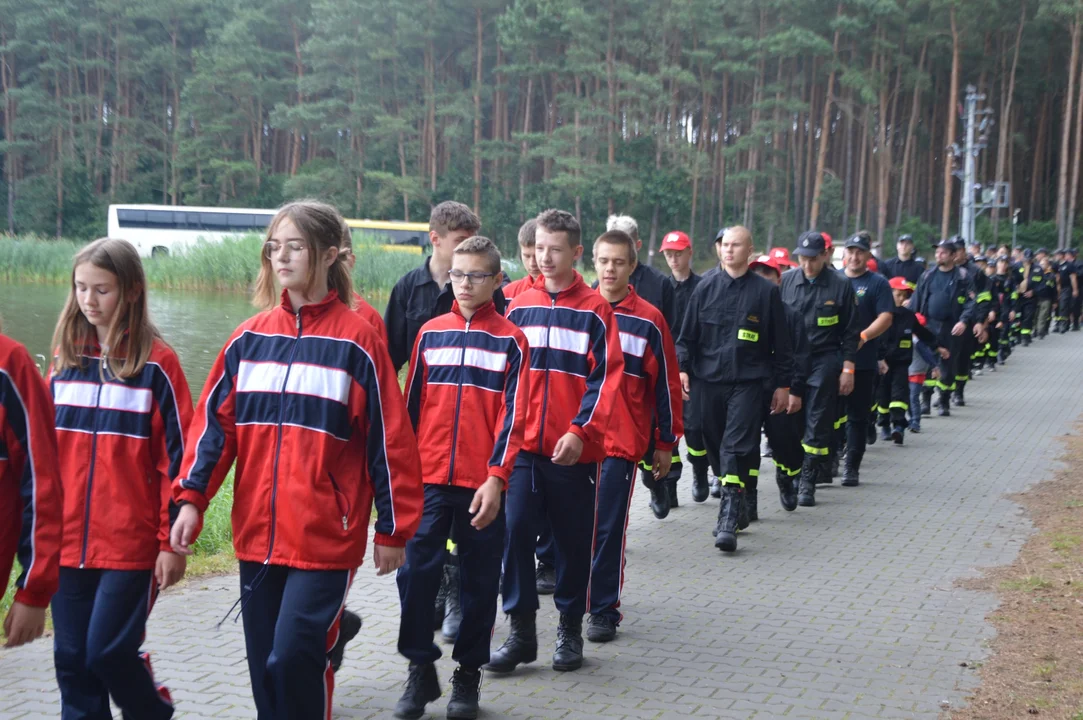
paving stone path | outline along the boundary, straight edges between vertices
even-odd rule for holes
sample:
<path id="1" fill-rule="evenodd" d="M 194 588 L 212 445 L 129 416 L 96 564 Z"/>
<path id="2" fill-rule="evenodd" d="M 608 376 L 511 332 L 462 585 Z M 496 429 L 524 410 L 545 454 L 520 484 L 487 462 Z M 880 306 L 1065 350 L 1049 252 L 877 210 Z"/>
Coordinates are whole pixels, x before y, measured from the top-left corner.
<path id="1" fill-rule="evenodd" d="M 483 687 L 483 718 L 936 718 L 944 703 L 958 705 L 979 678 L 960 664 L 983 659 L 993 629 L 983 620 L 995 607 L 994 596 L 954 588 L 954 580 L 1012 560 L 1032 528 L 1017 505 L 1003 498 L 1051 475 L 1060 449 L 1057 437 L 1069 432 L 1083 409 L 1083 333 L 1053 337 L 1016 353 L 1007 366 L 970 383 L 967 408 L 954 410 L 951 419 L 926 418 L 921 436 L 908 435 L 904 448 L 878 443 L 866 453 L 860 488 L 821 487 L 817 507 L 786 514 L 778 505 L 769 460 L 763 465 L 762 520 L 741 536 L 739 553 L 727 557 L 714 549 L 710 533 L 718 503 L 692 504 L 687 477 L 681 482 L 682 506 L 661 522 L 649 515 L 646 492 L 638 488 L 629 530 L 625 614 L 618 641 L 605 646 L 587 645 L 587 663 L 580 672 L 558 674 L 547 666 L 557 619 L 551 603 L 545 600 L 539 622 L 543 652 L 539 662 L 509 677 L 486 676 Z M 162 596 L 149 623 L 148 642 L 159 677 L 171 687 L 181 718 L 253 718 L 240 623 L 215 627 L 238 595 L 236 576 L 197 580 Z M 388 718 L 401 689 L 407 663 L 394 652 L 399 618 L 394 581 L 363 567 L 347 605 L 364 616 L 363 633 L 351 644 L 335 690 L 335 718 Z M 0 651 L 0 720 L 50 718 L 59 716 L 49 641 L 14 651 Z M 445 656 L 438 668 L 446 683 L 454 664 Z M 508 632 L 502 615 L 494 637 L 494 648 Z M 429 717 L 443 717 L 445 699 L 431 705 Z"/>

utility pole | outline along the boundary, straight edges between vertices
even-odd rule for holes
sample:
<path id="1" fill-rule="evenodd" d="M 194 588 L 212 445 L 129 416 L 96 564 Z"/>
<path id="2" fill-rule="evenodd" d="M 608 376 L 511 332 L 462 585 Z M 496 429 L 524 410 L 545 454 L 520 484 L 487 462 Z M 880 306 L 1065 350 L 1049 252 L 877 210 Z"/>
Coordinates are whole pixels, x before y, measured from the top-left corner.
<path id="1" fill-rule="evenodd" d="M 966 89 L 966 141 L 964 151 L 964 164 L 962 181 L 960 227 L 960 234 L 968 245 L 972 242 L 974 234 L 974 187 L 975 157 L 977 152 L 974 146 L 975 136 L 975 118 L 978 100 L 985 100 L 984 94 L 978 94 L 974 85 L 968 85 Z"/>
<path id="2" fill-rule="evenodd" d="M 968 85 L 966 89 L 965 108 L 965 145 L 961 148 L 954 141 L 949 148 L 957 162 L 962 155 L 962 168 L 953 170 L 953 175 L 961 180 L 959 234 L 968 245 L 975 241 L 975 219 L 983 212 L 993 207 L 1008 208 L 1010 200 L 1010 182 L 993 183 L 985 187 L 976 181 L 976 159 L 981 151 L 987 147 L 987 133 L 993 122 L 991 116 L 993 111 L 987 108 L 978 111 L 978 104 L 986 99 L 985 95 L 978 92 L 976 86 Z M 975 192 L 982 189 L 981 203 L 975 203 Z"/>

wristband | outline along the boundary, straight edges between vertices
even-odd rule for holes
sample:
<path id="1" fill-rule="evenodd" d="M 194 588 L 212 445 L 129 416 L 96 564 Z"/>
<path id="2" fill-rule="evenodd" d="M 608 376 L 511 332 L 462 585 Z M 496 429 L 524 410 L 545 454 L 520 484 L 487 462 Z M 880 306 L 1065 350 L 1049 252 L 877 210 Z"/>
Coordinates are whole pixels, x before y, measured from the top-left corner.
<path id="1" fill-rule="evenodd" d="M 855 370 L 850 368 L 843 368 L 842 373 L 847 374 L 853 375 L 855 372 Z"/>
<path id="2" fill-rule="evenodd" d="M 861 340 L 867 342 L 868 340 L 868 336 L 867 338 L 866 332 L 862 331 L 859 335 L 861 339 Z"/>

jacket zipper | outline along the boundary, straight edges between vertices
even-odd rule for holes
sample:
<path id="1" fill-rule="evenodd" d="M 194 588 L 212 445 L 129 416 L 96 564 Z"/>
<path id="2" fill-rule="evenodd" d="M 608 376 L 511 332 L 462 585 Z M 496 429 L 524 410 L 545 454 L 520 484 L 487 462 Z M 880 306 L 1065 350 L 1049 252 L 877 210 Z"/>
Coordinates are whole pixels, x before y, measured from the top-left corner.
<path id="1" fill-rule="evenodd" d="M 350 510 L 350 504 L 347 497 L 346 502 L 347 504 L 345 510 L 339 507 L 340 512 L 343 512 L 342 521 L 343 530 L 348 530 L 348 514 Z M 332 473 L 328 472 L 329 477 L 336 495 L 336 507 L 337 505 L 337 496 L 342 495 L 345 499 L 345 495 L 340 488 Z"/>
<path id="2" fill-rule="evenodd" d="M 461 404 L 463 388 L 463 375 L 465 367 L 465 351 L 467 347 L 467 336 L 469 332 L 471 321 L 466 319 L 465 330 L 463 334 L 460 363 L 457 386 L 457 399 L 454 420 L 451 453 L 447 485 L 453 485 L 453 478 Z"/>
<path id="3" fill-rule="evenodd" d="M 276 501 L 280 454 L 282 442 L 284 407 L 286 399 L 286 388 L 302 330 L 301 314 L 299 309 L 296 315 L 296 326 L 297 334 L 287 362 L 286 371 L 280 393 L 280 400 L 273 468 L 273 475 L 271 505 L 271 522 L 268 552 L 263 564 L 268 564 L 272 555 L 275 536 L 276 514 Z"/>
<path id="4" fill-rule="evenodd" d="M 79 567 L 84 568 L 86 563 L 88 546 L 92 491 L 96 458 L 96 449 L 97 437 L 100 414 L 100 398 L 103 386 L 101 378 L 101 370 L 99 370 L 98 389 L 94 409 L 94 418 L 89 468 L 87 477 L 83 535 L 81 557 Z M 104 364 L 107 357 L 103 354 L 100 358 L 100 363 Z"/>
<path id="5" fill-rule="evenodd" d="M 544 448 L 544 434 L 546 421 L 548 400 L 549 376 L 549 361 L 551 348 L 550 337 L 553 315 L 555 311 L 556 298 L 551 299 L 551 310 L 547 319 L 546 336 L 545 340 L 546 344 L 545 376 L 543 402 L 541 416 L 541 424 L 539 434 L 539 448 Z"/>

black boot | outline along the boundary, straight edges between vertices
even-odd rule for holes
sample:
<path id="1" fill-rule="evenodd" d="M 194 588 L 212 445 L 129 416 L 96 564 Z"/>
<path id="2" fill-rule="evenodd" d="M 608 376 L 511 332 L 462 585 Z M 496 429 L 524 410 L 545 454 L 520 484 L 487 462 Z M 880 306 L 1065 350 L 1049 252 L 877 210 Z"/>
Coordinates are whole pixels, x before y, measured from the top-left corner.
<path id="1" fill-rule="evenodd" d="M 710 497 L 717 499 L 721 497 L 721 481 L 716 477 L 712 477 L 710 481 Z"/>
<path id="2" fill-rule="evenodd" d="M 446 612 L 446 603 L 448 591 L 447 583 L 448 577 L 446 571 L 441 573 L 441 580 L 434 606 L 434 631 L 441 630 Z M 449 560 L 450 554 L 445 554 L 445 565 Z"/>
<path id="3" fill-rule="evenodd" d="M 821 468 L 817 475 L 816 482 L 820 484 L 832 484 L 834 478 L 839 475 L 840 465 L 840 458 L 841 452 L 836 452 L 831 454 L 830 461 L 830 466 L 829 473 L 824 473 Z"/>
<path id="4" fill-rule="evenodd" d="M 965 384 L 960 383 L 954 393 L 953 398 L 953 403 L 958 407 L 966 407 L 965 396 Z"/>
<path id="5" fill-rule="evenodd" d="M 396 705 L 394 713 L 395 717 L 410 720 L 415 720 L 424 714 L 426 704 L 437 700 L 442 695 L 434 663 L 415 664 L 411 663 L 409 673 L 404 692 Z"/>
<path id="6" fill-rule="evenodd" d="M 589 641 L 597 643 L 609 642 L 615 639 L 617 632 L 617 624 L 611 616 L 600 614 L 589 615 L 586 637 Z"/>
<path id="7" fill-rule="evenodd" d="M 931 401 L 932 403 L 933 390 L 930 388 L 922 388 L 922 394 L 921 409 L 920 411 L 922 416 L 931 416 L 932 412 Z"/>
<path id="8" fill-rule="evenodd" d="M 724 552 L 734 552 L 737 548 L 737 535 L 739 510 L 742 500 L 743 490 L 740 486 L 733 484 L 723 484 L 722 495 L 715 531 L 715 547 Z"/>
<path id="9" fill-rule="evenodd" d="M 665 481 L 669 502 L 670 509 L 679 507 L 679 503 L 677 493 L 677 486 L 678 478 L 666 478 Z"/>
<path id="10" fill-rule="evenodd" d="M 582 617 L 561 613 L 558 624 L 556 649 L 552 661 L 552 668 L 556 671 L 573 671 L 581 668 L 583 661 Z"/>
<path id="11" fill-rule="evenodd" d="M 692 495 L 694 502 L 701 503 L 707 500 L 709 493 L 709 488 L 707 476 L 707 466 L 700 464 L 692 463 L 693 471 L 693 480 Z"/>
<path id="12" fill-rule="evenodd" d="M 668 516 L 670 508 L 670 503 L 667 484 L 663 481 L 658 481 L 655 480 L 651 471 L 645 470 L 641 470 L 641 481 L 650 493 L 650 507 L 656 518 L 663 519 Z"/>
<path id="13" fill-rule="evenodd" d="M 446 718 L 453 720 L 474 720 L 478 717 L 480 696 L 481 674 L 480 669 L 471 669 L 460 665 L 454 672 L 451 682 L 451 694 L 446 711 Z"/>
<path id="14" fill-rule="evenodd" d="M 747 490 L 743 489 L 742 490 L 738 504 L 737 527 L 738 530 L 744 530 L 748 528 L 750 524 L 749 507 L 747 501 Z"/>
<path id="15" fill-rule="evenodd" d="M 445 614 L 442 625 L 442 635 L 445 642 L 453 643 L 457 638 L 462 619 L 462 613 L 460 601 L 460 573 L 459 560 L 456 555 L 452 555 L 445 567 L 445 572 L 447 576 L 447 597 L 445 605 Z"/>
<path id="16" fill-rule="evenodd" d="M 748 518 L 750 522 L 759 522 L 758 511 L 758 488 L 752 487 L 746 487 L 744 495 L 747 509 Z"/>
<path id="17" fill-rule="evenodd" d="M 904 439 L 905 425 L 900 426 L 896 426 L 893 430 L 891 434 L 891 438 L 895 445 L 902 446 L 904 443 Z"/>
<path id="18" fill-rule="evenodd" d="M 951 395 L 950 391 L 942 390 L 940 393 L 938 409 L 938 416 L 942 417 L 946 417 L 950 416 L 950 399 Z"/>
<path id="19" fill-rule="evenodd" d="M 534 611 L 526 613 L 509 615 L 511 627 L 509 636 L 501 646 L 490 655 L 490 660 L 486 667 L 490 671 L 498 673 L 510 673 L 520 664 L 529 664 L 537 659 L 538 646 L 536 628 L 536 616 Z"/>
<path id="20" fill-rule="evenodd" d="M 867 427 L 866 434 L 867 432 L 867 445 L 874 445 L 877 440 L 877 433 L 876 428 L 874 424 L 870 422 Z"/>
<path id="21" fill-rule="evenodd" d="M 539 560 L 536 569 L 536 590 L 539 595 L 552 595 L 555 591 L 555 567 Z"/>
<path id="22" fill-rule="evenodd" d="M 336 643 L 329 654 L 332 670 L 336 673 L 342 665 L 345 645 L 358 634 L 363 624 L 362 617 L 348 610 L 344 610 L 340 622 L 339 635 Z"/>
<path id="23" fill-rule="evenodd" d="M 798 482 L 798 505 L 805 507 L 813 507 L 816 505 L 815 498 L 815 493 L 816 477 L 818 473 L 817 461 L 807 454 L 804 459 L 800 476 Z"/>
<path id="24" fill-rule="evenodd" d="M 853 454 L 848 454 L 845 463 L 841 485 L 847 487 L 854 487 L 859 485 L 859 478 L 858 463 L 850 456 Z"/>
<path id="25" fill-rule="evenodd" d="M 795 510 L 797 506 L 797 494 L 793 479 L 788 473 L 780 468 L 776 468 L 776 482 L 778 486 L 780 495 L 780 503 L 784 510 L 791 512 Z"/>

